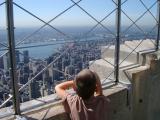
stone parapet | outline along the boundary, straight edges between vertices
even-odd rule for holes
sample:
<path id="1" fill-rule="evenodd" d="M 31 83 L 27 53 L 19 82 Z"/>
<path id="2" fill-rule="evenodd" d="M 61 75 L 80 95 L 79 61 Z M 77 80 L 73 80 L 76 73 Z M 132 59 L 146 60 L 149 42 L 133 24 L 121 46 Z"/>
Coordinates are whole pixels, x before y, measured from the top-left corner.
<path id="1" fill-rule="evenodd" d="M 119 118 L 121 118 L 121 120 L 125 120 L 129 120 L 131 113 L 129 107 L 127 103 L 128 98 L 128 91 L 126 87 L 120 84 L 117 85 L 113 84 L 112 85 L 107 87 L 107 88 L 103 90 L 104 94 L 106 97 L 106 99 L 109 98 L 111 102 L 110 103 L 110 113 L 111 120 L 120 120 Z M 32 109 L 24 111 L 22 114 L 25 117 L 32 120 L 40 120 L 44 119 L 49 120 L 70 120 L 68 115 L 65 111 L 61 102 L 62 101 L 59 101 L 55 102 L 47 103 Z M 32 104 L 33 107 L 35 103 L 36 104 L 35 100 L 31 100 L 33 101 L 26 102 L 22 104 L 22 106 L 26 106 Z M 37 102 L 41 101 L 42 102 L 44 100 L 50 99 L 54 96 L 52 94 L 51 96 L 47 96 L 47 98 L 45 99 L 45 97 L 41 99 L 37 99 L 39 100 Z M 3 118 L 5 120 L 13 120 L 14 118 L 14 116 L 12 116 Z M 105 114 L 106 111 L 101 111 Z M 127 112 L 127 117 L 126 115 Z"/>
<path id="2" fill-rule="evenodd" d="M 160 118 L 160 106 L 159 102 L 160 98 L 159 90 L 160 86 L 160 60 L 159 58 L 160 54 L 159 52 L 156 52 L 148 54 L 146 56 L 147 61 L 148 61 L 145 66 L 141 66 L 137 68 L 133 69 L 132 69 L 128 71 L 131 76 L 132 90 L 132 112 L 133 120 L 159 120 Z"/>

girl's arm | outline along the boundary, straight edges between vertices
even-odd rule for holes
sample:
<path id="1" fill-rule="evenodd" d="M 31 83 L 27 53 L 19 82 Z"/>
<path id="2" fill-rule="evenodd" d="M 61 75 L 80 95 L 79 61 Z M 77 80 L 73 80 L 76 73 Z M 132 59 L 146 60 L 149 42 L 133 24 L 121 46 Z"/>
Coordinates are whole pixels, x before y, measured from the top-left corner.
<path id="1" fill-rule="evenodd" d="M 95 71 L 94 73 L 96 77 L 96 95 L 103 95 L 102 87 L 100 79 L 97 73 Z"/>
<path id="2" fill-rule="evenodd" d="M 57 85 L 56 85 L 55 89 L 57 94 L 60 98 L 64 98 L 66 94 L 67 94 L 65 90 L 71 88 L 73 88 L 74 84 L 73 79 L 72 81 L 68 81 L 61 83 Z"/>

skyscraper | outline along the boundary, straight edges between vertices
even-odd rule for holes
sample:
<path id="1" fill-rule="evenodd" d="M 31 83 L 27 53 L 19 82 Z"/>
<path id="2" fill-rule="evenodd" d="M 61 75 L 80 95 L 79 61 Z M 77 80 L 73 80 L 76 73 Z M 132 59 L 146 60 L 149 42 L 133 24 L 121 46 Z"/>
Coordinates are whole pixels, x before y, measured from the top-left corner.
<path id="1" fill-rule="evenodd" d="M 28 63 L 29 61 L 29 54 L 28 50 L 24 50 L 26 51 L 23 51 L 24 59 L 23 58 L 24 63 Z"/>

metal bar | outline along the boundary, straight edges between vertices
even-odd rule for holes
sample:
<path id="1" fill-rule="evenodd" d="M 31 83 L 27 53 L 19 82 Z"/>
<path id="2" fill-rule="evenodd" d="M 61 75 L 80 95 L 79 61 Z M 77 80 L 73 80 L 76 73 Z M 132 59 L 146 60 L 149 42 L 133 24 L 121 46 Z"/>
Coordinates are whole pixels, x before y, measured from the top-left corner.
<path id="1" fill-rule="evenodd" d="M 2 54 L 1 53 L 0 58 L 7 54 L 8 52 L 8 50 L 6 51 Z"/>
<path id="2" fill-rule="evenodd" d="M 63 11 L 61 12 L 56 16 L 47 22 L 47 24 L 45 24 L 31 34 L 20 41 L 15 45 L 17 46 L 21 44 L 21 43 L 27 39 L 28 39 L 32 36 L 38 32 L 47 25 L 53 21 L 66 12 L 76 5 L 76 3 L 77 3 L 77 4 L 81 2 L 83 0 L 80 0 L 78 1 L 75 3 L 73 4 L 69 7 Z M 4 56 L 6 54 L 8 53 L 8 49 L 5 53 L 5 54 L 1 55 L 0 58 Z M 4 1 L 4 3 L 5 3 L 5 2 Z"/>
<path id="3" fill-rule="evenodd" d="M 67 50 L 62 53 L 56 58 L 54 59 L 56 60 L 54 60 L 43 69 L 32 78 L 29 80 L 28 81 L 28 82 L 21 87 L 20 86 L 19 91 L 25 90 L 23 89 L 30 84 L 36 77 L 37 79 L 37 75 L 38 76 L 48 69 L 50 67 L 52 67 L 50 66 L 54 64 L 52 63 L 54 63 L 60 58 L 67 52 L 68 52 L 68 50 L 72 48 L 69 47 Z M 2 105 L 0 105 L 0 107 L 2 107 L 8 102 L 4 101 L 6 102 L 2 103 Z M 7 101 L 11 100 L 14 96 L 11 96 L 11 97 L 7 99 Z"/>
<path id="4" fill-rule="evenodd" d="M 120 65 L 133 53 L 142 43 L 145 39 L 141 40 L 139 44 L 126 56 L 120 63 L 119 65 Z M 146 35 L 145 34 L 146 39 L 149 33 L 150 35 L 150 32 Z M 155 28 L 154 26 L 153 29 L 151 31 Z"/>
<path id="5" fill-rule="evenodd" d="M 94 17 L 84 9 L 78 4 L 73 0 L 69 0 L 74 3 L 75 3 L 77 7 L 78 7 L 85 13 L 90 17 L 96 22 L 109 32 L 111 33 L 109 34 L 113 34 L 111 35 L 115 36 L 115 34 L 105 26 L 101 23 Z"/>
<path id="6" fill-rule="evenodd" d="M 70 36 L 69 36 L 58 29 L 54 27 L 47 22 L 46 22 L 34 14 L 29 11 L 25 9 L 19 5 L 15 3 L 13 3 L 13 4 L 24 11 L 37 19 L 50 27 L 59 33 L 69 38 L 73 38 Z"/>
<path id="7" fill-rule="evenodd" d="M 120 45 L 120 30 L 121 24 L 120 26 L 121 22 L 121 0 L 116 0 L 117 9 L 116 16 L 116 35 L 115 50 L 115 60 L 114 58 L 115 62 L 114 65 L 115 63 L 115 69 L 114 67 L 115 70 L 114 75 L 116 84 L 117 83 L 119 82 L 119 59 Z"/>
<path id="8" fill-rule="evenodd" d="M 157 52 L 159 48 L 159 44 L 160 34 L 160 0 L 158 0 L 157 5 L 157 12 L 158 24 L 157 22 L 158 27 L 157 34 L 156 46 L 155 50 L 156 49 Z"/>
<path id="9" fill-rule="evenodd" d="M 139 63 L 139 56 L 138 56 L 139 54 L 140 53 L 135 51 L 137 48 L 142 42 L 139 42 L 141 43 L 137 45 L 135 49 L 134 47 L 134 49 L 129 46 L 130 45 L 124 44 L 125 45 L 132 50 L 130 54 L 125 57 L 125 58 L 119 65 L 131 55 L 131 53 L 136 52 L 138 57 L 137 56 L 137 63 Z M 151 29 L 151 31 L 144 35 L 147 39 L 147 36 L 154 30 L 157 25 L 155 26 Z M 156 44 L 151 41 L 154 45 Z M 144 40 L 145 40 L 145 39 L 144 38 Z M 142 39 L 142 41 L 143 41 L 143 40 Z"/>
<path id="10" fill-rule="evenodd" d="M 109 47 L 113 44 L 109 43 L 107 47 L 108 48 L 104 48 L 106 49 L 100 53 L 102 54 L 109 49 Z M 89 66 L 93 65 L 96 61 L 96 58 L 92 63 L 91 61 L 91 65 L 90 63 L 88 67 L 85 68 L 91 67 Z"/>
<path id="11" fill-rule="evenodd" d="M 114 64 L 113 64 L 107 60 L 103 58 L 100 58 L 109 64 L 114 67 Z"/>
<path id="12" fill-rule="evenodd" d="M 4 47 L 8 47 L 6 44 L 0 43 L 0 45 Z"/>
<path id="13" fill-rule="evenodd" d="M 116 11 L 116 8 L 114 9 L 102 19 L 94 26 L 88 31 L 83 35 L 86 36 L 90 33 L 101 23 L 106 19 L 113 13 Z M 129 0 L 125 0 L 121 5 L 122 5 L 128 1 Z M 78 4 L 78 3 L 77 2 L 77 4 Z"/>
<path id="14" fill-rule="evenodd" d="M 137 24 L 137 20 L 138 22 L 149 10 L 153 8 L 153 6 L 158 2 L 153 2 L 155 3 L 151 5 L 147 10 L 148 11 L 146 11 L 142 14 L 134 21 L 131 19 L 130 18 L 126 13 L 125 15 L 127 15 L 126 18 L 128 16 L 129 19 L 133 21 L 131 22 L 134 24 L 132 24 L 123 31 L 122 34 L 125 34 L 136 22 Z M 125 13 L 123 10 L 121 11 L 124 13 Z"/>
<path id="15" fill-rule="evenodd" d="M 152 13 L 150 10 L 148 10 L 147 6 L 145 4 L 142 0 L 139 0 L 145 8 L 150 14 L 152 16 L 156 22 L 157 23 L 158 22 L 156 18 Z"/>
<path id="16" fill-rule="evenodd" d="M 140 27 L 135 23 L 138 21 L 134 22 L 122 9 L 121 11 L 133 24 L 130 25 L 130 27 L 128 27 L 127 31 L 125 31 L 126 33 L 129 29 L 130 28 L 134 25 L 145 35 L 143 36 L 147 36 L 147 33 Z M 155 44 L 151 39 L 150 41 L 155 45 Z M 147 12 L 144 14 L 145 15 Z M 143 17 L 143 16 L 142 15 L 142 17 Z M 139 20 L 140 20 L 140 19 L 139 18 Z M 124 35 L 124 32 L 123 33 Z"/>
<path id="17" fill-rule="evenodd" d="M 101 83 L 104 84 L 104 83 L 115 71 L 115 69 L 112 69 L 114 70 L 110 73 L 109 74 Z"/>
<path id="18" fill-rule="evenodd" d="M 12 86 L 13 101 L 14 105 L 15 115 L 20 115 L 20 108 L 19 97 L 18 86 L 16 74 L 16 65 L 15 50 L 14 31 L 14 27 L 13 12 L 13 1 L 11 0 L 6 0 L 6 7 L 7 17 L 6 15 L 7 19 L 8 34 L 8 38 L 9 49 L 10 63 L 10 67 Z"/>
<path id="19" fill-rule="evenodd" d="M 106 19 L 113 13 L 116 11 L 116 8 L 113 10 L 106 16 L 102 19 L 94 26 L 87 32 L 83 35 L 86 36 L 90 33 L 101 23 Z"/>
<path id="20" fill-rule="evenodd" d="M 134 25 L 142 32 L 143 32 L 144 36 L 148 36 L 147 35 L 142 28 L 139 27 L 136 23 L 139 19 L 139 18 L 135 21 L 134 21 L 122 10 L 121 10 L 126 17 L 130 20 L 132 20 L 130 21 L 134 24 L 131 24 L 125 31 L 124 30 L 122 34 L 126 34 L 124 33 L 127 32 L 129 29 L 130 28 Z M 142 18 L 147 12 L 148 11 L 150 11 L 148 10 L 151 9 L 153 7 L 153 6 L 150 8 L 148 9 L 147 8 L 147 11 L 141 16 Z M 155 45 L 155 44 L 151 39 L 150 41 Z M 154 30 L 154 26 L 153 29 L 150 31 Z M 157 26 L 157 25 L 156 24 L 156 26 Z M 149 35 L 149 34 L 148 33 L 148 35 Z"/>
<path id="21" fill-rule="evenodd" d="M 0 5 L 1 7 L 4 3 L 5 5 L 5 2 L 1 2 L 3 3 L 0 3 Z"/>
<path id="22" fill-rule="evenodd" d="M 68 11 L 76 5 L 76 4 L 72 4 L 72 5 L 63 11 L 61 12 L 53 18 L 48 21 L 47 24 L 45 24 L 32 33 L 28 36 L 23 39 L 16 44 L 16 46 L 20 45 L 22 42 L 28 39 L 33 36 L 33 35 L 37 33 L 43 28 L 47 25 L 49 24 L 60 16 L 67 12 Z M 76 2 L 78 4 L 79 3 L 83 0 L 80 0 Z"/>
<path id="23" fill-rule="evenodd" d="M 7 103 L 11 100 L 13 96 L 9 94 L 9 98 L 7 99 L 0 105 L 0 109 L 4 107 L 6 104 Z"/>
<path id="24" fill-rule="evenodd" d="M 29 79 L 27 83 L 22 86 L 19 90 L 20 91 L 21 91 L 27 86 L 36 78 L 50 67 L 52 67 L 50 66 L 54 64 L 52 63 L 54 63 L 59 59 L 72 48 L 68 47 L 70 48 L 67 49 L 63 52 L 49 64 L 43 69 L 32 78 L 30 80 Z"/>

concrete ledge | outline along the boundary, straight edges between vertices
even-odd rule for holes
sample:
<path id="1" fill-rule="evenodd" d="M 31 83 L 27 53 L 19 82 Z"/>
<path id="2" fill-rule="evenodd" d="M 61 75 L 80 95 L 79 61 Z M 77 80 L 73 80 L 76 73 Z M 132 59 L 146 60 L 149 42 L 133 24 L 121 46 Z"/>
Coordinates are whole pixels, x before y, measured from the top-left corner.
<path id="1" fill-rule="evenodd" d="M 36 105 L 41 101 L 37 101 L 38 103 L 34 100 L 31 101 L 23 103 L 24 105 L 22 106 L 37 106 L 35 109 L 34 107 L 30 110 L 25 111 L 21 114 L 31 120 L 40 120 L 44 119 L 51 120 L 69 120 L 68 114 L 65 113 L 63 106 L 61 102 L 62 101 L 52 102 L 47 102 L 44 104 L 39 106 L 39 107 Z M 128 96 L 128 92 L 127 88 L 120 84 L 116 85 L 109 86 L 107 89 L 104 90 L 104 95 L 111 100 L 110 111 L 110 115 L 112 119 L 113 120 L 115 120 L 119 118 L 123 118 L 120 120 L 129 120 L 130 112 L 129 108 L 127 104 Z M 54 95 L 50 95 L 50 96 L 45 97 L 38 100 L 46 101 L 50 99 L 50 100 L 52 99 Z M 14 116 L 12 116 L 4 118 L 4 120 L 13 120 L 14 118 Z M 125 113 L 129 114 L 127 118 L 126 117 Z M 101 111 L 104 112 L 106 111 Z"/>
<path id="2" fill-rule="evenodd" d="M 54 95 L 50 95 L 45 97 L 40 98 L 25 102 L 20 104 L 20 108 L 22 112 L 24 112 L 34 110 L 39 107 L 41 106 L 45 106 L 43 105 L 54 103 L 54 104 L 58 103 L 56 101 L 58 100 L 57 95 L 53 94 Z M 0 109 L 0 114 L 2 119 L 4 115 L 4 117 L 6 116 L 10 116 L 14 113 L 13 108 L 13 106 L 9 107 L 8 107 Z"/>

